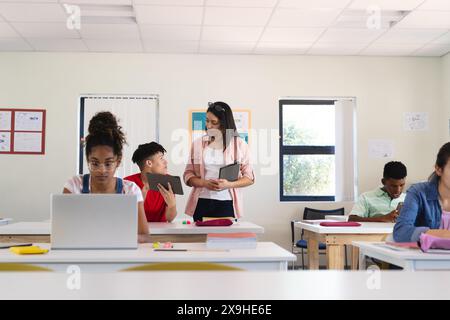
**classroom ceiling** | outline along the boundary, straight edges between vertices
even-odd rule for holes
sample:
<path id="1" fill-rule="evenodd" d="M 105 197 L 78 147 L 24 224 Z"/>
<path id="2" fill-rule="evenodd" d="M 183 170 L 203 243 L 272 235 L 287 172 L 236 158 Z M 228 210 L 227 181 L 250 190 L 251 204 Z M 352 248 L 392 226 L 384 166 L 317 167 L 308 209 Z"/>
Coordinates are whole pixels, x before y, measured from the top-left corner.
<path id="1" fill-rule="evenodd" d="M 450 51 L 450 0 L 27 0 L 0 0 L 0 51 L 124 52 L 226 54 L 332 55 L 413 56 L 442 56 Z M 76 13 L 68 4 L 77 6 L 80 10 L 80 20 Z"/>

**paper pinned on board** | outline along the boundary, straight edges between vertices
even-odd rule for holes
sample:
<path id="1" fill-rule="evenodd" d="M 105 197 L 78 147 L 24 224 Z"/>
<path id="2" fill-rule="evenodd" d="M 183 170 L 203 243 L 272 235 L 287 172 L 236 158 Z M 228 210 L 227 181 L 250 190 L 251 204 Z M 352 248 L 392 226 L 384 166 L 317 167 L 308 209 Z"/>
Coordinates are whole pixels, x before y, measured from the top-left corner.
<path id="1" fill-rule="evenodd" d="M 406 112 L 408 113 L 404 113 L 404 130 L 407 131 L 427 131 L 428 129 L 428 113 L 426 112 Z"/>
<path id="2" fill-rule="evenodd" d="M 14 152 L 41 152 L 42 150 L 42 133 L 19 132 L 14 133 Z"/>
<path id="3" fill-rule="evenodd" d="M 10 111 L 0 111 L 0 130 L 4 130 L 8 131 L 11 130 L 11 120 L 12 112 Z"/>
<path id="4" fill-rule="evenodd" d="M 42 131 L 43 125 L 43 112 L 35 112 L 22 111 L 18 112 L 15 112 L 15 130 L 18 131 Z"/>
<path id="5" fill-rule="evenodd" d="M 372 139 L 367 142 L 369 143 L 368 144 L 369 158 L 379 159 L 386 158 L 393 158 L 394 154 L 394 142 L 391 140 L 376 139 Z"/>
<path id="6" fill-rule="evenodd" d="M 10 132 L 0 132 L 0 152 L 10 152 L 11 134 Z"/>

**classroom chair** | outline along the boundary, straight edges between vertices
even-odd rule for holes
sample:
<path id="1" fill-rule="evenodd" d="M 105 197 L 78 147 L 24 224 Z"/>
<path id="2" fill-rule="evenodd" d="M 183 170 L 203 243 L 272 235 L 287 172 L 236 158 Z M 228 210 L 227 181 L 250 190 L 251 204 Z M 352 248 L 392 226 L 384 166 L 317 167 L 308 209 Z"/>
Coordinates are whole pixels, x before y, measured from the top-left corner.
<path id="1" fill-rule="evenodd" d="M 127 268 L 120 271 L 244 271 L 243 269 L 235 267 L 214 263 L 203 262 L 167 262 L 163 263 L 159 263 L 147 264 L 139 266 Z"/>
<path id="2" fill-rule="evenodd" d="M 291 250 L 293 254 L 301 254 L 302 258 L 302 269 L 305 270 L 305 263 L 304 250 L 308 248 L 307 240 L 303 240 L 304 231 L 302 228 L 301 235 L 301 239 L 296 242 L 294 223 L 302 220 L 291 220 L 291 236 L 292 246 Z M 303 220 L 314 220 L 325 219 L 325 216 L 330 215 L 344 215 L 344 208 L 340 208 L 331 210 L 323 210 L 306 207 L 305 206 L 303 214 Z M 324 250 L 326 250 L 326 244 L 322 243 L 319 243 L 319 253 L 325 254 Z M 345 265 L 347 268 L 347 249 L 345 245 Z M 295 269 L 295 262 L 293 262 L 293 269 Z"/>
<path id="3" fill-rule="evenodd" d="M 32 272 L 36 271 L 41 272 L 50 272 L 53 270 L 46 268 L 27 264 L 11 263 L 1 263 L 0 266 L 0 272 Z"/>

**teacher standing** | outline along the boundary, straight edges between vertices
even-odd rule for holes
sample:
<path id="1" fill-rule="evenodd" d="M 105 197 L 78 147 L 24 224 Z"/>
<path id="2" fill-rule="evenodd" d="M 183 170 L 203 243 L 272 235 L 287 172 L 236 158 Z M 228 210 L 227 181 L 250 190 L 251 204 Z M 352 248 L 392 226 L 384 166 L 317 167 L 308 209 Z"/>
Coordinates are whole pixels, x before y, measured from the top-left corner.
<path id="1" fill-rule="evenodd" d="M 193 187 L 187 203 L 185 213 L 193 217 L 195 221 L 202 221 L 204 217 L 221 218 L 229 217 L 234 218 L 242 218 L 242 188 L 254 184 L 254 176 L 253 169 L 250 163 L 250 152 L 247 143 L 238 135 L 232 111 L 228 104 L 221 102 L 209 103 L 206 115 L 206 136 L 196 139 L 192 144 L 190 155 L 184 174 L 184 181 L 188 186 Z M 225 179 L 219 179 L 220 168 L 236 162 L 239 166 L 238 180 L 234 181 L 229 181 Z"/>

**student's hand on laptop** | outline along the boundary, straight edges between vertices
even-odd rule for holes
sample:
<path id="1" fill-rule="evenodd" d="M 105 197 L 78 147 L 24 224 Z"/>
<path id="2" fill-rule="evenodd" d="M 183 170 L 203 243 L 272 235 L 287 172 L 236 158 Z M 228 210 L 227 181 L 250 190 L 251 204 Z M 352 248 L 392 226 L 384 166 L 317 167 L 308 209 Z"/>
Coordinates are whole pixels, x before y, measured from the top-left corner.
<path id="1" fill-rule="evenodd" d="M 158 184 L 158 188 L 160 192 L 163 197 L 166 204 L 168 208 L 172 208 L 176 206 L 176 203 L 175 196 L 171 187 L 170 183 L 168 183 L 169 190 L 165 189 L 161 184 Z"/>

